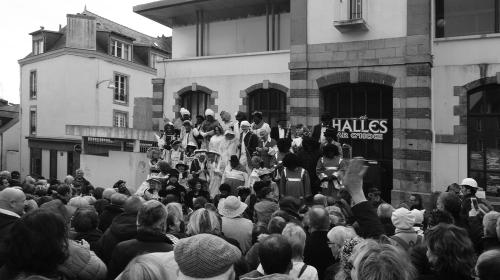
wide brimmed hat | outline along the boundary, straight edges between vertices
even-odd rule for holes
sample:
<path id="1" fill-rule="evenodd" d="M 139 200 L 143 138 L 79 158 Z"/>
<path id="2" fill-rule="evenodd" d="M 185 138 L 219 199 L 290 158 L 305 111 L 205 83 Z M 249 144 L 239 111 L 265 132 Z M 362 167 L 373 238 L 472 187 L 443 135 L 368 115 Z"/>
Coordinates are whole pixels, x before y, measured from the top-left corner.
<path id="1" fill-rule="evenodd" d="M 197 144 L 193 142 L 189 142 L 186 147 L 191 147 L 198 148 Z"/>
<path id="2" fill-rule="evenodd" d="M 193 152 L 196 154 L 201 153 L 205 153 L 205 155 L 208 151 L 205 149 L 198 149 Z"/>
<path id="3" fill-rule="evenodd" d="M 172 146 L 176 145 L 180 145 L 181 143 L 182 142 L 178 140 L 174 140 L 171 144 Z"/>
<path id="4" fill-rule="evenodd" d="M 274 171 L 274 169 L 262 168 L 259 170 L 258 171 L 258 176 L 261 177 L 265 176 L 266 175 L 272 175 Z"/>
<path id="5" fill-rule="evenodd" d="M 220 156 L 220 155 L 217 151 L 211 150 L 206 153 L 208 154 L 214 154 Z"/>
<path id="6" fill-rule="evenodd" d="M 254 111 L 252 114 L 252 116 L 259 115 L 257 116 L 261 116 L 264 114 L 260 111 Z"/>
<path id="7" fill-rule="evenodd" d="M 187 125 L 192 126 L 192 122 L 189 120 L 185 120 L 183 123 L 184 127 L 185 126 Z"/>
<path id="8" fill-rule="evenodd" d="M 180 178 L 179 177 L 179 171 L 178 171 L 174 169 L 173 169 L 171 170 L 170 170 L 168 174 L 169 174 L 169 178 L 172 177 Z"/>
<path id="9" fill-rule="evenodd" d="M 162 182 L 166 179 L 164 178 L 159 176 L 153 175 L 149 176 L 146 180 L 148 182 L 152 182 L 152 181 L 160 183 L 164 183 Z"/>
<path id="10" fill-rule="evenodd" d="M 247 121 L 242 121 L 240 125 L 241 126 L 246 126 L 250 127 L 252 125 Z"/>
<path id="11" fill-rule="evenodd" d="M 228 196 L 228 197 L 224 199 L 219 202 L 219 213 L 223 216 L 229 218 L 233 218 L 239 216 L 244 212 L 248 205 L 242 202 L 235 196 Z"/>

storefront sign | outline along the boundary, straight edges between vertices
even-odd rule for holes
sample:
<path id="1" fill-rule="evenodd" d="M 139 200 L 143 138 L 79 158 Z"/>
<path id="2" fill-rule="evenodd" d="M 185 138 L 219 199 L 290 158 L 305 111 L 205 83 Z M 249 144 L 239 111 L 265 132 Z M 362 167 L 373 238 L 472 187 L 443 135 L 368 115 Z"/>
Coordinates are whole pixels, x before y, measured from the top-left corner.
<path id="1" fill-rule="evenodd" d="M 387 120 L 383 119 L 370 119 L 365 116 L 358 118 L 341 118 L 332 120 L 332 126 L 339 131 L 337 135 L 339 139 L 350 139 L 373 140 L 383 140 L 384 134 L 388 133 L 388 127 Z"/>

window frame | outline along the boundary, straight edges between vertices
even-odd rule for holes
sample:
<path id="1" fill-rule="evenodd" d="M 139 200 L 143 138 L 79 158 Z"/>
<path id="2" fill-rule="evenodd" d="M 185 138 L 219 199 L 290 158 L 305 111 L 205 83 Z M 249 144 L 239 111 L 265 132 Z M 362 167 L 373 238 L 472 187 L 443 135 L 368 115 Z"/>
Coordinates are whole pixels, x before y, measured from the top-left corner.
<path id="1" fill-rule="evenodd" d="M 266 89 L 260 88 L 248 93 L 247 98 L 248 109 L 248 113 L 249 119 L 252 119 L 251 114 L 255 111 L 261 111 L 263 114 L 263 120 L 271 126 L 276 125 L 271 120 L 275 117 L 277 121 L 281 119 L 287 119 L 287 109 L 286 111 L 287 99 L 286 92 L 280 91 L 282 90 L 272 88 Z M 278 109 L 271 108 L 271 96 L 275 94 L 279 96 L 276 97 L 277 107 Z M 266 105 L 262 105 L 263 102 Z"/>
<path id="2" fill-rule="evenodd" d="M 441 28 L 437 26 L 438 21 L 442 19 L 445 23 L 444 15 L 445 16 L 444 0 L 435 0 L 434 3 L 434 15 L 433 13 L 434 21 L 433 19 L 434 38 L 439 39 L 460 37 L 473 36 L 480 36 L 490 34 L 496 34 L 500 33 L 500 0 L 491 0 L 494 1 L 494 32 L 477 33 L 473 33 L 467 34 L 446 36 L 444 27 Z"/>
<path id="3" fill-rule="evenodd" d="M 110 39 L 110 50 L 109 54 L 114 57 L 129 61 L 132 61 L 133 48 L 133 44 L 113 37 L 111 38 Z M 117 55 L 117 52 L 119 48 L 120 50 L 120 56 Z M 127 50 L 127 54 L 125 58 L 125 50 Z"/>
<path id="4" fill-rule="evenodd" d="M 186 108 L 190 112 L 192 117 L 196 117 L 198 115 L 202 115 L 203 117 L 206 110 L 206 109 L 210 108 L 209 99 L 210 101 L 210 94 L 204 91 L 198 90 L 194 91 L 189 91 L 182 93 L 180 97 L 180 101 L 181 107 Z M 200 100 L 203 101 L 204 105 L 202 111 L 198 110 L 200 109 Z M 195 109 L 193 108 L 194 104 L 196 104 Z M 192 102 L 195 101 L 195 103 Z M 195 98 L 192 97 L 194 96 Z"/>
<path id="5" fill-rule="evenodd" d="M 126 74 L 118 72 L 114 72 L 113 75 L 113 80 L 115 87 L 112 98 L 113 98 L 113 103 L 118 105 L 127 106 L 129 105 L 129 100 L 130 90 L 129 92 L 130 84 L 130 76 Z M 116 94 L 120 94 L 119 92 L 121 88 L 120 85 L 120 80 L 117 85 L 117 83 L 116 76 L 125 78 L 125 86 L 124 100 L 117 99 L 115 98 Z"/>
<path id="6" fill-rule="evenodd" d="M 30 100 L 36 100 L 38 91 L 37 90 L 37 70 L 32 70 L 30 71 L 29 80 L 29 92 Z"/>
<path id="7" fill-rule="evenodd" d="M 483 106 L 489 103 L 485 94 L 488 89 L 494 89 L 500 94 L 500 84 L 494 84 L 492 85 L 486 85 L 471 90 L 467 92 L 467 173 L 469 177 L 476 179 L 479 185 L 483 187 L 487 197 L 496 197 L 491 195 L 491 192 L 488 192 L 488 175 L 495 175 L 500 176 L 500 169 L 498 170 L 488 169 L 488 150 L 495 150 L 495 148 L 489 147 L 486 140 L 488 136 L 492 136 L 496 144 L 496 150 L 500 150 L 498 146 L 500 135 L 500 129 L 499 124 L 495 125 L 497 131 L 492 133 L 490 129 L 485 125 L 486 121 L 495 119 L 497 123 L 500 116 L 500 112 L 492 112 L 484 107 L 482 112 L 472 112 L 470 107 L 471 105 L 470 101 L 472 95 L 482 91 L 481 102 Z M 472 164 L 472 152 L 480 153 L 482 168 L 475 168 Z M 497 197 L 500 196 L 500 192 L 497 191 Z M 480 147 L 479 148 L 474 143 L 478 143 Z M 482 123 L 478 128 L 477 123 Z M 474 174 L 480 175 L 478 177 L 472 175 Z M 496 133 L 498 135 L 495 139 Z"/>
<path id="8" fill-rule="evenodd" d="M 36 135 L 37 133 L 37 119 L 38 121 L 37 114 L 37 107 L 35 106 L 31 106 L 29 109 L 29 135 Z"/>
<path id="9" fill-rule="evenodd" d="M 35 39 L 33 41 L 32 49 L 33 55 L 39 55 L 44 53 L 44 39 L 42 36 L 41 38 Z"/>
<path id="10" fill-rule="evenodd" d="M 114 109 L 113 111 L 112 126 L 114 127 L 125 128 L 129 128 L 129 113 L 126 111 L 118 110 Z M 125 122 L 124 126 L 120 126 L 118 121 L 118 125 L 115 124 L 115 118 L 120 115 L 124 116 L 124 122 Z"/>

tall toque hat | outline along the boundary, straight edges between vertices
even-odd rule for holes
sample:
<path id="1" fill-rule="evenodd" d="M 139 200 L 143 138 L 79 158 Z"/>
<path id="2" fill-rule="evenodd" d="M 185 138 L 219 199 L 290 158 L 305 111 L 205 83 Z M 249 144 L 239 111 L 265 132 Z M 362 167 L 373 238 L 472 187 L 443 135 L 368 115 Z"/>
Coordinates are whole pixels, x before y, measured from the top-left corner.
<path id="1" fill-rule="evenodd" d="M 239 249 L 217 236 L 209 234 L 199 234 L 188 238 L 182 239 L 178 242 L 174 249 L 174 258 L 178 265 L 180 270 L 185 276 L 204 279 L 221 275 L 228 271 L 231 266 L 241 258 L 241 253 Z"/>

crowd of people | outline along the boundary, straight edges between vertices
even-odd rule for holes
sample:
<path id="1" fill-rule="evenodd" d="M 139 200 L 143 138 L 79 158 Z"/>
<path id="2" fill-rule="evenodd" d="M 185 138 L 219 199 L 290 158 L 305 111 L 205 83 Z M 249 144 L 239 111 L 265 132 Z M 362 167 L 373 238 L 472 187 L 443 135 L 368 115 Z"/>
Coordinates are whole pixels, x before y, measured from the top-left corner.
<path id="1" fill-rule="evenodd" d="M 367 185 L 363 178 L 369 168 L 363 158 L 350 158 L 336 138 L 337 131 L 329 127 L 327 116 L 310 134 L 305 126 L 285 127 L 283 122 L 272 128 L 262 120 L 262 113 L 254 112 L 252 124 L 239 112 L 233 122 L 228 112 L 222 112 L 220 121 L 215 120 L 214 111 L 208 110 L 193 125 L 189 112 L 182 108 L 179 119 L 166 125 L 157 147 L 150 150 L 150 175 L 140 186 L 129 186 L 121 179 L 112 186 L 92 186 L 81 169 L 61 182 L 28 176 L 21 180 L 19 172 L 0 171 L 0 279 L 80 279 L 85 280 L 128 279 L 321 279 L 383 280 L 450 279 L 500 279 L 500 213 L 495 211 L 489 202 L 477 195 L 481 188 L 474 179 L 466 178 L 459 184 L 450 185 L 446 191 L 425 197 L 415 193 L 402 198 L 398 205 L 387 204 L 381 197 L 379 186 Z"/>

